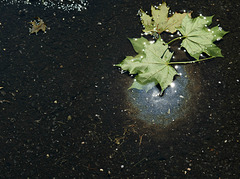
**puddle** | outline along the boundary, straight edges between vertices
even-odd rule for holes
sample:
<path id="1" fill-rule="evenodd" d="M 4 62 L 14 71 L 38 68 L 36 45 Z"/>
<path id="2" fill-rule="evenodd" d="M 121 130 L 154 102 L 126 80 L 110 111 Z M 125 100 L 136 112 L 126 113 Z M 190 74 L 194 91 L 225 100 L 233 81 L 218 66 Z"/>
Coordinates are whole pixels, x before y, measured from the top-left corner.
<path id="1" fill-rule="evenodd" d="M 135 178 L 184 178 L 210 178 L 214 176 L 229 178 L 237 176 L 238 166 L 232 165 L 234 160 L 238 161 L 239 127 L 239 93 L 239 62 L 236 57 L 238 53 L 238 43 L 236 39 L 239 35 L 234 17 L 238 17 L 237 5 L 227 1 L 223 3 L 219 2 L 215 5 L 201 1 L 175 2 L 168 5 L 175 11 L 183 8 L 192 9 L 196 17 L 198 10 L 205 15 L 211 15 L 216 14 L 214 21 L 232 32 L 218 45 L 223 47 L 222 51 L 226 57 L 202 63 L 179 66 L 174 66 L 181 75 L 176 78 L 171 86 L 167 88 L 163 96 L 159 97 L 159 89 L 155 88 L 148 92 L 136 90 L 127 90 L 133 79 L 126 75 L 121 74 L 113 64 L 118 64 L 124 59 L 125 55 L 133 55 L 133 50 L 127 39 L 141 34 L 142 27 L 136 13 L 141 8 L 145 9 L 150 8 L 150 4 L 145 1 L 97 1 L 65 0 L 61 1 L 53 0 L 31 0 L 27 1 L 3 0 L 1 4 L 1 31 L 2 37 L 0 45 L 2 50 L 0 54 L 1 68 L 0 102 L 1 106 L 0 135 L 3 142 L 1 152 L 5 159 L 0 162 L 2 167 L 0 178 L 63 178 L 68 175 L 77 178 L 119 178 L 124 177 Z M 48 32 L 29 35 L 29 22 L 37 16 L 41 17 L 49 28 Z M 187 57 L 180 54 L 186 54 L 180 51 L 176 56 L 176 61 L 184 61 Z M 219 157 L 223 152 L 228 160 L 223 160 Z M 226 12 L 227 7 L 234 9 Z M 221 166 L 229 166 L 226 170 Z"/>

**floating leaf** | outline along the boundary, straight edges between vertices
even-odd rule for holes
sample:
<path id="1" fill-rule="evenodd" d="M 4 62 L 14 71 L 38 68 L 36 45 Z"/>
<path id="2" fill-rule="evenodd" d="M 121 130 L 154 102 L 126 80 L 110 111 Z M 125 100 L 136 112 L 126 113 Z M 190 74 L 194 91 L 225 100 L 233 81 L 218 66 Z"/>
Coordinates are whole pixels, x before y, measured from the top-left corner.
<path id="1" fill-rule="evenodd" d="M 34 33 L 37 34 L 39 30 L 40 31 L 41 30 L 45 33 L 46 33 L 46 29 L 47 27 L 42 19 L 38 17 L 37 20 L 36 22 L 36 20 L 29 22 L 32 26 L 31 30 L 30 28 L 29 30 L 30 34 Z"/>
<path id="2" fill-rule="evenodd" d="M 191 13 L 175 13 L 173 16 L 169 17 L 168 18 L 168 13 L 169 9 L 164 1 L 157 9 L 155 7 L 151 6 L 151 9 L 152 17 L 151 17 L 148 15 L 142 10 L 140 10 L 141 14 L 141 21 L 143 25 L 145 28 L 143 31 L 147 33 L 150 32 L 156 32 L 160 34 L 161 33 L 164 31 L 170 32 L 171 33 L 175 33 L 177 29 L 175 29 L 181 26 L 182 20 L 187 14 L 191 17 Z"/>
<path id="3" fill-rule="evenodd" d="M 137 39 L 129 39 L 132 44 L 134 49 L 137 54 L 136 56 L 127 56 L 120 64 L 116 65 L 127 71 L 131 74 L 135 74 L 136 75 L 133 83 L 129 89 L 134 88 L 147 91 L 153 88 L 154 86 L 159 84 L 163 92 L 172 82 L 174 77 L 177 73 L 175 69 L 170 65 L 179 64 L 183 64 L 194 63 L 211 59 L 217 57 L 222 57 L 221 50 L 213 42 L 220 40 L 227 32 L 216 26 L 212 28 L 207 28 L 212 22 L 212 16 L 206 17 L 201 16 L 193 19 L 191 17 L 191 13 L 176 13 L 172 16 L 168 18 L 168 13 L 169 9 L 165 3 L 156 8 L 152 6 L 151 9 L 152 16 L 147 15 L 143 10 L 140 10 L 141 14 L 141 21 L 145 29 L 142 31 L 155 35 L 158 40 L 153 43 L 142 37 Z M 195 58 L 193 61 L 180 61 L 170 62 L 173 54 L 168 50 L 168 44 L 180 39 L 183 39 L 181 46 L 185 48 L 191 56 Z M 159 34 L 165 31 L 173 33 L 177 30 L 179 30 L 183 36 L 173 39 L 169 42 L 167 44 L 163 42 Z M 199 59 L 200 54 L 206 53 L 209 57 Z"/>
<path id="4" fill-rule="evenodd" d="M 135 78 L 134 81 L 132 85 L 130 85 L 132 86 L 128 88 L 130 89 L 134 89 L 133 88 L 141 90 L 145 90 L 146 92 L 153 88 L 153 87 L 157 85 L 155 82 L 151 82 L 146 84 L 143 84 L 139 83 Z"/>
<path id="5" fill-rule="evenodd" d="M 183 35 L 184 39 L 182 42 L 181 46 L 185 48 L 191 56 L 198 60 L 201 53 L 205 53 L 210 56 L 215 57 L 223 57 L 221 53 L 221 49 L 216 46 L 213 42 L 217 40 L 220 40 L 227 32 L 216 26 L 210 29 L 206 27 L 212 23 L 212 18 L 213 16 L 206 17 L 200 16 L 196 18 L 193 19 L 188 16 L 184 16 L 186 17 L 183 19 L 181 27 L 178 29 L 181 33 Z"/>
<path id="6" fill-rule="evenodd" d="M 127 56 L 119 65 L 115 65 L 120 67 L 124 70 L 130 71 L 130 74 L 139 74 L 135 78 L 133 85 L 129 88 L 143 89 L 147 91 L 157 84 L 161 85 L 162 93 L 172 82 L 174 76 L 178 74 L 175 69 L 169 64 L 170 60 L 172 57 L 172 53 L 168 49 L 168 45 L 164 44 L 164 42 L 159 39 L 154 43 L 145 42 L 143 38 L 133 40 L 133 39 L 130 40 L 135 50 L 136 50 L 140 53 L 134 57 L 132 56 Z M 143 42 L 141 47 L 142 49 L 139 48 L 140 46 L 138 42 Z"/>
<path id="7" fill-rule="evenodd" d="M 135 51 L 135 52 L 140 53 L 142 53 L 144 48 L 144 45 L 149 43 L 149 42 L 146 38 L 142 37 L 140 38 L 133 38 L 135 39 L 128 38 L 132 44 Z"/>

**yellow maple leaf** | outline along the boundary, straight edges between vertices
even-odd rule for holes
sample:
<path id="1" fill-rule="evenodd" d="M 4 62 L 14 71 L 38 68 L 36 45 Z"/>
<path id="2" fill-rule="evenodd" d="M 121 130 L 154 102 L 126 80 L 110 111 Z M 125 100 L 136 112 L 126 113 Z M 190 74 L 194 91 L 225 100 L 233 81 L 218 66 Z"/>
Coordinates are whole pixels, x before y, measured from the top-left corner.
<path id="1" fill-rule="evenodd" d="M 153 6 L 151 6 L 151 12 L 152 16 L 147 15 L 143 10 L 140 10 L 141 14 L 141 21 L 145 29 L 142 31 L 148 33 L 156 32 L 160 34 L 161 33 L 164 31 L 172 33 L 176 33 L 178 26 L 179 28 L 181 24 L 183 19 L 186 15 L 190 15 L 188 16 L 191 17 L 191 12 L 189 13 L 175 13 L 170 17 L 168 17 L 169 7 L 166 6 L 168 5 L 164 2 L 156 8 Z"/>

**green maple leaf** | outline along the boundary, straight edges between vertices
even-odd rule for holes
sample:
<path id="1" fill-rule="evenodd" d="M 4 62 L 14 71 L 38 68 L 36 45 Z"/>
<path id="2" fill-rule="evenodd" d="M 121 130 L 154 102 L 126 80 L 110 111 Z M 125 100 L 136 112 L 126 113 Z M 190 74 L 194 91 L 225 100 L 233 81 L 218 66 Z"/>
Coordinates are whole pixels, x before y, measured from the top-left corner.
<path id="1" fill-rule="evenodd" d="M 156 32 L 160 34 L 161 33 L 164 31 L 170 32 L 171 33 L 175 33 L 177 29 L 175 29 L 181 26 L 182 20 L 187 14 L 191 17 L 191 13 L 175 13 L 173 16 L 169 17 L 168 18 L 168 13 L 169 9 L 164 1 L 157 9 L 155 7 L 151 6 L 151 9 L 152 17 L 148 15 L 142 10 L 140 10 L 141 14 L 141 21 L 143 25 L 146 28 L 142 31 L 147 33 L 150 32 Z"/>
<path id="2" fill-rule="evenodd" d="M 184 16 L 186 17 L 183 19 L 181 27 L 177 29 L 181 32 L 182 36 L 183 35 L 184 39 L 182 42 L 181 46 L 185 48 L 191 56 L 198 60 L 201 53 L 205 53 L 210 56 L 215 57 L 223 57 L 221 53 L 221 49 L 216 46 L 213 42 L 217 40 L 220 40 L 227 32 L 216 26 L 210 29 L 206 27 L 212 23 L 212 18 L 213 16 L 206 17 L 200 16 L 196 18 L 193 19 L 188 16 Z"/>
<path id="3" fill-rule="evenodd" d="M 134 82 L 130 88 L 143 89 L 147 91 L 157 84 L 161 85 L 162 93 L 172 82 L 174 76 L 178 74 L 175 69 L 169 64 L 171 58 L 173 54 L 168 50 L 168 46 L 164 42 L 159 39 L 154 43 L 151 43 L 146 39 L 142 37 L 138 39 L 130 39 L 131 42 L 136 52 L 139 54 L 135 56 L 127 56 L 119 65 L 115 65 L 120 67 L 124 70 L 129 71 L 130 74 L 137 74 L 134 80 Z"/>

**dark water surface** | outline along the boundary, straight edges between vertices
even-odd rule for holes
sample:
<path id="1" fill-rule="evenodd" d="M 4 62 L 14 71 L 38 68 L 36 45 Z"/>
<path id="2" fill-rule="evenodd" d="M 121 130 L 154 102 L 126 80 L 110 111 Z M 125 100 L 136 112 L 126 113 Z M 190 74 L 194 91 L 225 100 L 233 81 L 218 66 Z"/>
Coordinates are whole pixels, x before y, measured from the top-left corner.
<path id="1" fill-rule="evenodd" d="M 4 1 L 0 2 L 0 140 L 0 178 L 108 178 L 148 178 L 235 178 L 239 177 L 240 145 L 240 96 L 239 92 L 240 82 L 240 50 L 239 46 L 240 30 L 239 21 L 240 1 L 212 1 L 175 1 L 171 0 L 167 2 L 173 11 L 192 10 L 195 17 L 201 14 L 207 16 L 215 14 L 212 25 L 220 25 L 225 30 L 231 31 L 217 44 L 225 57 L 203 63 L 183 66 L 180 67 L 184 75 L 177 78 L 175 86 L 169 87 L 163 98 L 158 97 L 158 91 L 155 89 L 146 94 L 136 90 L 127 90 L 133 79 L 126 74 L 121 74 L 119 69 L 113 66 L 123 60 L 126 55 L 136 55 L 126 37 L 140 37 L 142 28 L 137 13 L 140 8 L 149 11 L 151 4 L 157 5 L 159 1 L 151 0 L 92 0 L 83 5 L 87 9 L 63 9 L 67 4 L 71 4 L 70 0 L 48 7 L 34 0 L 31 4 Z M 48 27 L 47 33 L 29 34 L 30 21 L 36 17 L 42 18 Z M 182 60 L 187 58 L 182 51 L 177 51 L 176 60 Z M 178 43 L 174 43 L 171 48 L 177 48 Z M 74 4 L 82 4 L 79 0 Z"/>

